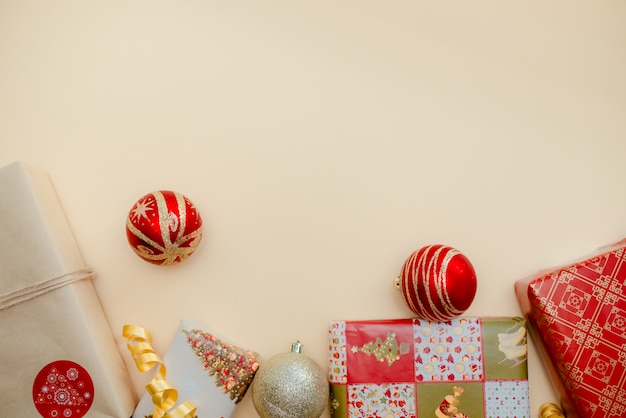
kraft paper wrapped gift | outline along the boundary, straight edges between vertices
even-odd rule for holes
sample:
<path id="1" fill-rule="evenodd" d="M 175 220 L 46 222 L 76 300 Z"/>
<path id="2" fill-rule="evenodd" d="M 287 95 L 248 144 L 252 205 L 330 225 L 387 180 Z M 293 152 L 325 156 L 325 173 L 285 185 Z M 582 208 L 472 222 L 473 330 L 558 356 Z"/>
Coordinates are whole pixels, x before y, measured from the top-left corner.
<path id="1" fill-rule="evenodd" d="M 200 418 L 227 418 L 233 415 L 237 405 L 244 397 L 259 366 L 259 356 L 255 352 L 230 344 L 208 329 L 205 325 L 195 321 L 183 320 L 162 359 L 162 363 L 166 368 L 165 380 L 178 392 L 178 403 L 168 410 L 168 414 L 188 401 L 197 408 L 195 415 Z M 155 405 L 149 393 L 144 393 L 134 413 L 133 418 L 152 417 Z"/>
<path id="2" fill-rule="evenodd" d="M 95 418 L 129 418 L 136 402 L 128 374 L 91 281 L 92 273 L 86 267 L 63 212 L 48 175 L 18 161 L 0 169 L 0 359 L 1 363 L 0 384 L 0 416 L 7 417 L 79 418 L 84 415 Z"/>
<path id="3" fill-rule="evenodd" d="M 406 319 L 359 321 L 332 321 L 329 330 L 329 379 L 331 387 L 331 413 L 333 418 L 356 417 L 456 418 L 499 417 L 530 417 L 529 391 L 527 375 L 527 349 L 526 324 L 523 318 L 493 318 L 461 317 L 444 322 L 434 322 L 417 319 Z"/>
<path id="4" fill-rule="evenodd" d="M 626 417 L 626 240 L 598 251 L 586 259 L 561 267 L 541 272 L 531 277 L 516 282 L 515 289 L 521 308 L 528 320 L 531 334 L 547 369 L 568 418 Z"/>

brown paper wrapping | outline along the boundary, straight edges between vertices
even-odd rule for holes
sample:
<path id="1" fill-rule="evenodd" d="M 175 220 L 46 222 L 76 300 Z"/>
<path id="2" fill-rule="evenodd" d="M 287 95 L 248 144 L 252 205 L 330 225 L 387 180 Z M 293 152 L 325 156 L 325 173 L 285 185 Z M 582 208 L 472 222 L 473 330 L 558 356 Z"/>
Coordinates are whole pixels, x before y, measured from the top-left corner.
<path id="1" fill-rule="evenodd" d="M 93 418 L 108 417 L 129 418 L 136 404 L 136 398 L 125 367 L 91 280 L 92 275 L 85 265 L 47 174 L 19 162 L 0 169 L 0 357 L 2 366 L 0 376 L 0 416 L 14 417 L 40 417 L 34 398 L 34 392 L 41 393 L 41 387 L 34 387 L 35 380 L 42 368 L 55 361 L 66 360 L 76 363 L 85 369 L 93 382 L 93 393 L 87 394 L 92 404 L 85 417 Z M 85 411 L 75 411 L 76 405 L 57 399 L 50 408 L 60 407 L 53 413 L 73 418 L 81 416 Z"/>

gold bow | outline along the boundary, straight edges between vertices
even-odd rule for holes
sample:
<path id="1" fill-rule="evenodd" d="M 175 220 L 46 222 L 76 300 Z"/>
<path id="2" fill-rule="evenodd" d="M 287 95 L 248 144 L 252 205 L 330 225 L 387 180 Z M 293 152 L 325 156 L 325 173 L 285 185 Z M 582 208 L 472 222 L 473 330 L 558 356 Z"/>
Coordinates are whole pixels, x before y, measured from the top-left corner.
<path id="1" fill-rule="evenodd" d="M 140 372 L 145 372 L 151 369 L 158 364 L 159 367 L 157 373 L 145 388 L 150 395 L 155 406 L 153 414 L 153 418 L 193 418 L 196 411 L 196 406 L 187 400 L 174 409 L 170 410 L 176 403 L 178 396 L 178 392 L 166 378 L 166 369 L 165 365 L 153 349 L 152 344 L 152 337 L 150 333 L 142 327 L 135 325 L 124 325 L 122 335 L 128 340 L 127 347 L 131 353 L 136 364 L 137 368 Z"/>

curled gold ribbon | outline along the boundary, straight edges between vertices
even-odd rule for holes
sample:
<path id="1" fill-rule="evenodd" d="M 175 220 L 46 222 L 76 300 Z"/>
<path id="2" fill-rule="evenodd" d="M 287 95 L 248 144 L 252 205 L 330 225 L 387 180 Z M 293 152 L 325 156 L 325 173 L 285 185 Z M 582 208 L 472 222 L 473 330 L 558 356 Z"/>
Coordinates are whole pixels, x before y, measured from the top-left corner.
<path id="1" fill-rule="evenodd" d="M 166 366 L 158 355 L 153 349 L 152 344 L 152 336 L 147 330 L 140 326 L 134 325 L 124 325 L 122 336 L 128 340 L 127 347 L 132 355 L 138 370 L 141 372 L 145 372 L 158 365 L 157 373 L 145 388 L 151 397 L 154 406 L 153 418 L 193 418 L 197 409 L 195 405 L 190 402 L 186 401 L 173 409 L 178 397 L 178 392 L 166 378 Z"/>
<path id="2" fill-rule="evenodd" d="M 544 403 L 540 406 L 539 413 L 539 418 L 564 418 L 565 416 L 563 412 L 559 406 L 553 403 L 549 402 L 548 403 Z"/>

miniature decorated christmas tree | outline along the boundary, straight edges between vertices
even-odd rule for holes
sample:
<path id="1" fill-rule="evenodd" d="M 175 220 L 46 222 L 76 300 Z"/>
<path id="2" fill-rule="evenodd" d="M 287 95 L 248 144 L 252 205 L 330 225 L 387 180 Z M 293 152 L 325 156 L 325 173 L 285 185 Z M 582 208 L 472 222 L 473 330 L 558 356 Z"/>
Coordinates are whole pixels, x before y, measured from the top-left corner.
<path id="1" fill-rule="evenodd" d="M 255 354 L 224 342 L 207 332 L 197 329 L 183 329 L 184 333 L 190 346 L 198 357 L 207 373 L 214 377 L 216 386 L 221 388 L 226 393 L 237 403 L 243 398 L 259 365 Z"/>
<path id="2" fill-rule="evenodd" d="M 383 340 L 379 337 L 374 341 L 368 342 L 361 347 L 353 346 L 352 349 L 353 353 L 360 352 L 364 353 L 370 356 L 374 356 L 376 360 L 382 362 L 387 361 L 388 366 L 390 366 L 396 361 L 400 359 L 401 355 L 406 354 L 410 351 L 409 344 L 407 343 L 398 343 L 395 333 L 388 332 L 385 340 Z"/>

